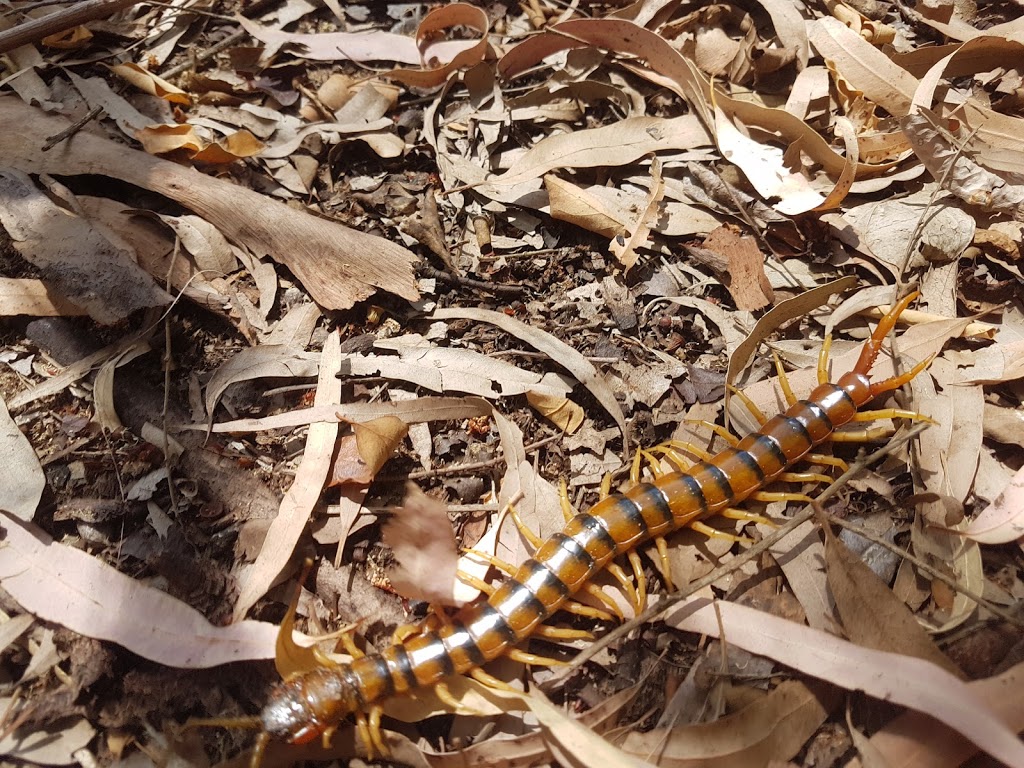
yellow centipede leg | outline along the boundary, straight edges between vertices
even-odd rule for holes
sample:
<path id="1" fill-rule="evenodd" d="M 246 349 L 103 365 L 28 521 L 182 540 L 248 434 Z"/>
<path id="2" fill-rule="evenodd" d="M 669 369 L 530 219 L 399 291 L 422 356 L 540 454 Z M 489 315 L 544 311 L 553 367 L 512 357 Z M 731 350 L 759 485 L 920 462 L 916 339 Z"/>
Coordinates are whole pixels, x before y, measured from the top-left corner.
<path id="1" fill-rule="evenodd" d="M 772 352 L 775 368 L 778 376 L 779 384 L 788 405 L 792 406 L 798 402 L 798 399 L 793 391 L 781 360 L 777 353 Z"/>
<path id="2" fill-rule="evenodd" d="M 933 424 L 938 424 L 935 420 L 928 416 L 918 412 L 900 409 L 887 408 L 887 409 L 861 411 L 854 415 L 851 421 L 870 421 L 882 419 L 904 419 L 914 421 L 921 421 Z"/>
<path id="3" fill-rule="evenodd" d="M 381 717 L 383 710 L 380 705 L 374 705 L 369 708 L 367 728 L 373 746 L 379 756 L 386 757 L 390 754 L 390 750 L 384 742 L 381 727 Z"/>
<path id="4" fill-rule="evenodd" d="M 744 544 L 753 544 L 752 540 L 746 537 L 737 536 L 714 528 L 700 521 L 694 521 L 688 524 L 691 529 L 709 538 L 715 538 L 728 540 Z"/>
<path id="5" fill-rule="evenodd" d="M 729 519 L 758 523 L 768 525 L 773 527 L 777 527 L 776 523 L 770 519 L 761 515 L 745 510 L 734 508 L 727 508 L 717 513 L 722 517 Z"/>
<path id="6" fill-rule="evenodd" d="M 895 430 L 891 428 L 882 426 L 877 426 L 864 429 L 854 430 L 844 429 L 834 432 L 829 439 L 833 442 L 876 442 L 890 437 L 895 434 Z"/>
<path id="7" fill-rule="evenodd" d="M 617 563 L 613 562 L 606 566 L 605 571 L 618 581 L 622 589 L 630 603 L 637 612 L 641 612 L 640 605 L 640 598 L 636 587 L 633 582 L 627 575 L 622 567 Z"/>
<path id="8" fill-rule="evenodd" d="M 740 442 L 740 438 L 722 426 L 705 420 L 686 420 L 686 423 L 699 425 L 712 432 L 724 440 L 728 444 L 734 447 Z M 739 397 L 739 391 L 735 392 Z"/>
<path id="9" fill-rule="evenodd" d="M 269 742 L 270 736 L 266 731 L 262 731 L 257 737 L 250 757 L 249 768 L 261 768 L 266 748 Z"/>
<path id="10" fill-rule="evenodd" d="M 471 587 L 489 596 L 497 590 L 494 586 L 475 576 L 462 571 L 456 571 L 456 577 L 461 581 Z"/>
<path id="11" fill-rule="evenodd" d="M 831 334 L 827 334 L 823 340 L 821 348 L 819 352 L 817 363 L 817 381 L 819 385 L 829 383 L 828 366 L 829 357 L 832 341 Z"/>
<path id="12" fill-rule="evenodd" d="M 565 522 L 569 522 L 575 515 L 575 511 L 572 506 L 571 502 L 569 498 L 567 485 L 565 479 L 561 478 L 559 482 L 559 498 L 560 508 Z"/>
<path id="13" fill-rule="evenodd" d="M 824 474 L 809 472 L 783 472 L 776 476 L 775 480 L 783 482 L 798 483 L 823 483 L 827 484 L 832 482 L 832 478 Z"/>
<path id="14" fill-rule="evenodd" d="M 486 672 L 479 668 L 470 669 L 469 675 L 474 679 L 486 686 L 494 689 L 522 693 L 518 689 Z"/>
<path id="15" fill-rule="evenodd" d="M 633 569 L 636 587 L 637 601 L 637 612 L 640 613 L 646 609 L 647 601 L 647 581 L 644 572 L 642 562 L 639 555 L 634 549 L 628 552 L 627 557 Z"/>
<path id="16" fill-rule="evenodd" d="M 438 699 L 452 710 L 461 714 L 480 716 L 487 716 L 487 713 L 481 711 L 468 706 L 455 698 L 447 684 L 444 681 L 434 684 L 434 692 Z"/>
<path id="17" fill-rule="evenodd" d="M 602 621 L 617 621 L 616 616 L 608 612 L 598 608 L 581 603 L 575 600 L 569 600 L 560 605 L 560 610 L 576 615 L 591 618 Z"/>
<path id="18" fill-rule="evenodd" d="M 785 501 L 795 501 L 805 503 L 809 503 L 812 501 L 811 497 L 801 493 L 777 492 L 772 492 L 758 491 L 749 495 L 749 498 L 764 502 Z"/>
<path id="19" fill-rule="evenodd" d="M 749 396 L 737 388 L 730 386 L 730 392 L 740 400 L 755 419 L 760 425 L 764 425 L 768 420 L 767 416 L 760 409 Z"/>
<path id="20" fill-rule="evenodd" d="M 543 540 L 525 524 L 518 512 L 513 505 L 509 505 L 509 511 L 518 530 L 532 547 L 536 550 L 543 544 Z"/>
<path id="21" fill-rule="evenodd" d="M 366 714 L 361 711 L 355 712 L 355 727 L 358 740 L 363 746 L 367 754 L 367 758 L 371 760 L 375 757 L 375 747 L 374 740 L 370 733 L 369 726 Z"/>
<path id="22" fill-rule="evenodd" d="M 602 589 L 592 582 L 588 582 L 580 589 L 604 604 L 619 621 L 624 620 L 624 615 L 616 602 L 608 595 L 604 593 Z"/>
<path id="23" fill-rule="evenodd" d="M 561 660 L 526 652 L 516 648 L 512 648 L 505 653 L 511 659 L 518 662 L 535 666 L 566 666 L 568 662 Z"/>
<path id="24" fill-rule="evenodd" d="M 657 536 L 654 540 L 658 552 L 661 574 L 667 591 L 671 592 L 675 591 L 671 573 L 671 569 L 667 541 L 663 536 Z"/>
<path id="25" fill-rule="evenodd" d="M 540 637 L 545 639 L 558 641 L 587 640 L 591 640 L 594 638 L 593 634 L 587 631 L 563 627 L 557 627 L 545 624 L 539 624 L 533 631 L 532 636 Z"/>
<path id="26" fill-rule="evenodd" d="M 809 453 L 803 458 L 807 463 L 835 467 L 844 473 L 849 467 L 848 463 L 842 459 L 837 457 L 820 454 L 813 454 Z"/>

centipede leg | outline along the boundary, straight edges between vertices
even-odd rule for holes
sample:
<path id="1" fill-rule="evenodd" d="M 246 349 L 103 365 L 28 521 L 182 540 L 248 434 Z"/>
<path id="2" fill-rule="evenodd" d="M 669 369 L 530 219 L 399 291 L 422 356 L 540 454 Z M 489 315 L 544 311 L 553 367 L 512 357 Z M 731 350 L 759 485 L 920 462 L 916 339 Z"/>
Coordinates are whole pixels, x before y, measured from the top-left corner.
<path id="1" fill-rule="evenodd" d="M 798 399 L 793 391 L 782 362 L 778 354 L 773 351 L 773 356 L 774 364 L 777 374 L 780 387 L 788 406 L 792 406 L 798 402 Z"/>
<path id="2" fill-rule="evenodd" d="M 783 482 L 798 483 L 823 483 L 827 484 L 832 482 L 832 478 L 823 474 L 811 472 L 783 472 L 776 476 L 775 480 Z"/>
<path id="3" fill-rule="evenodd" d="M 904 419 L 914 421 L 920 421 L 935 424 L 935 420 L 928 416 L 918 412 L 900 409 L 889 408 L 876 410 L 862 411 L 853 416 L 852 421 L 872 421 L 882 419 Z"/>
<path id="4" fill-rule="evenodd" d="M 754 541 L 746 537 L 738 536 L 714 528 L 698 520 L 687 524 L 692 530 L 709 538 L 714 538 L 723 539 L 744 544 L 752 544 Z"/>
<path id="5" fill-rule="evenodd" d="M 667 540 L 662 536 L 657 536 L 654 540 L 658 552 L 660 568 L 666 591 L 671 592 L 675 591 L 671 573 L 671 568 L 668 550 Z"/>
<path id="6" fill-rule="evenodd" d="M 848 463 L 842 459 L 837 457 L 813 453 L 808 453 L 803 460 L 810 464 L 815 464 L 825 466 L 831 466 L 836 468 L 841 472 L 845 472 L 849 467 Z"/>
<path id="7" fill-rule="evenodd" d="M 755 419 L 762 426 L 768 421 L 767 417 L 749 396 L 734 386 L 729 386 L 730 393 L 740 399 L 740 400 Z"/>
<path id="8" fill-rule="evenodd" d="M 830 440 L 835 443 L 844 442 L 876 442 L 887 438 L 895 434 L 895 430 L 889 427 L 881 426 L 876 426 L 868 428 L 856 430 L 838 430 L 830 436 Z"/>
<path id="9" fill-rule="evenodd" d="M 375 749 L 380 756 L 386 757 L 390 754 L 390 750 L 384 742 L 381 727 L 381 716 L 383 712 L 382 706 L 378 705 L 374 705 L 370 707 L 368 715 L 368 728 L 369 734 Z"/>
<path id="10" fill-rule="evenodd" d="M 621 620 L 621 616 L 617 617 L 611 613 L 595 607 L 581 603 L 575 600 L 568 600 L 560 606 L 560 610 L 563 610 L 574 615 L 591 618 L 602 621 L 613 622 L 617 620 Z"/>
<path id="11" fill-rule="evenodd" d="M 516 648 L 512 648 L 507 651 L 505 655 L 512 660 L 525 664 L 536 666 L 565 666 L 569 662 L 562 660 L 530 653 Z"/>
<path id="12" fill-rule="evenodd" d="M 593 597 L 607 607 L 618 621 L 624 621 L 624 615 L 616 602 L 611 597 L 604 593 L 602 589 L 592 582 L 587 582 L 580 590 Z"/>
<path id="13" fill-rule="evenodd" d="M 829 383 L 828 364 L 832 340 L 831 334 L 826 334 L 819 352 L 816 371 L 817 375 L 817 381 L 819 385 Z"/>
<path id="14" fill-rule="evenodd" d="M 527 526 L 513 505 L 509 505 L 509 511 L 516 526 L 520 533 L 535 550 L 540 548 L 544 541 Z"/>
<path id="15" fill-rule="evenodd" d="M 461 571 L 456 571 L 456 577 L 461 581 L 471 587 L 480 591 L 480 592 L 489 596 L 494 593 L 496 588 L 487 582 L 471 574 Z"/>
<path id="16" fill-rule="evenodd" d="M 809 503 L 812 501 L 811 497 L 801 493 L 756 491 L 747 498 L 765 502 L 786 501 L 794 501 L 804 503 Z"/>
<path id="17" fill-rule="evenodd" d="M 618 581 L 629 602 L 637 612 L 640 612 L 640 598 L 636 587 L 633 582 L 625 572 L 621 565 L 613 562 L 606 566 L 605 571 Z"/>
<path id="18" fill-rule="evenodd" d="M 461 714 L 481 716 L 487 716 L 487 713 L 475 709 L 466 705 L 455 698 L 447 684 L 443 681 L 435 684 L 433 688 L 435 694 L 440 701 L 454 711 Z"/>
<path id="19" fill-rule="evenodd" d="M 270 734 L 263 730 L 257 737 L 250 756 L 249 764 L 249 768 L 261 768 L 266 748 L 270 739 Z"/>
<path id="20" fill-rule="evenodd" d="M 550 640 L 561 641 L 584 640 L 593 640 L 593 634 L 587 631 L 574 629 L 563 627 L 557 627 L 545 624 L 541 624 L 534 628 L 532 635 Z"/>
<path id="21" fill-rule="evenodd" d="M 522 693 L 518 689 L 486 672 L 479 668 L 470 669 L 469 675 L 474 679 L 486 686 L 496 690 L 513 691 L 511 692 Z"/>
<path id="22" fill-rule="evenodd" d="M 633 570 L 635 581 L 637 602 L 635 607 L 638 614 L 646 610 L 647 600 L 647 581 L 645 576 L 642 562 L 639 555 L 634 549 L 628 552 L 627 557 Z"/>
<path id="23" fill-rule="evenodd" d="M 777 527 L 776 523 L 770 519 L 759 514 L 736 508 L 727 508 L 717 513 L 722 517 L 730 519 L 767 525 Z"/>

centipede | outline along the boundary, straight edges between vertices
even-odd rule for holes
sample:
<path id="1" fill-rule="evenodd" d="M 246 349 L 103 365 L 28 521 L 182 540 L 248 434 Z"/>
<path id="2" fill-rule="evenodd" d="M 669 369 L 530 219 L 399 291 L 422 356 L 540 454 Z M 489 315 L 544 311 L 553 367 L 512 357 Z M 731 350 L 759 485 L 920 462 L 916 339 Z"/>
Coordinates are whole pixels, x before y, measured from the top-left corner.
<path id="1" fill-rule="evenodd" d="M 261 731 L 250 758 L 257 767 L 270 739 L 301 745 L 329 735 L 352 717 L 359 737 L 370 754 L 387 755 L 380 728 L 383 701 L 418 690 L 443 686 L 448 677 L 465 673 L 489 683 L 495 680 L 480 668 L 497 657 L 523 655 L 515 646 L 532 637 L 548 618 L 565 606 L 620 555 L 634 556 L 639 545 L 656 540 L 660 549 L 665 536 L 684 527 L 699 528 L 703 519 L 727 513 L 748 499 L 759 497 L 770 483 L 786 479 L 792 467 L 812 455 L 812 448 L 840 436 L 843 425 L 882 417 L 930 420 L 925 415 L 903 410 L 864 410 L 877 396 L 898 389 L 918 375 L 931 362 L 927 358 L 905 372 L 874 382 L 869 374 L 898 318 L 918 294 L 913 291 L 890 308 L 864 343 L 855 367 L 832 383 L 827 379 L 828 339 L 823 343 L 817 370 L 818 384 L 804 401 L 787 394 L 788 407 L 718 453 L 700 458 L 686 469 L 666 471 L 648 481 L 637 482 L 623 492 L 610 494 L 585 511 L 573 515 L 561 530 L 540 543 L 534 554 L 493 590 L 451 616 L 376 653 L 366 654 L 347 663 L 324 664 L 291 676 L 276 685 L 261 712 L 244 723 Z"/>

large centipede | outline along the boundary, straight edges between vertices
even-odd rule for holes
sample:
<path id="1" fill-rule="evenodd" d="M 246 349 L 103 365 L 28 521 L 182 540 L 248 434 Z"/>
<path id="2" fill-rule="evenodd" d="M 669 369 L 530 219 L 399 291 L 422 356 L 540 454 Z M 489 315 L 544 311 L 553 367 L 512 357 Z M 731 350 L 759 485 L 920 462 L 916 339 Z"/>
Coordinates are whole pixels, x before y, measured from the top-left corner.
<path id="1" fill-rule="evenodd" d="M 738 505 L 783 475 L 817 445 L 834 438 L 839 428 L 864 415 L 863 409 L 871 400 L 908 382 L 930 362 L 926 359 L 905 373 L 873 383 L 868 375 L 895 321 L 917 294 L 912 293 L 901 300 L 885 315 L 864 345 L 854 368 L 831 384 L 825 375 L 826 343 L 818 369 L 819 384 L 805 400 L 799 401 L 732 446 L 691 466 L 687 471 L 665 472 L 650 482 L 639 482 L 623 493 L 610 495 L 572 518 L 484 600 L 467 605 L 441 625 L 347 664 L 319 667 L 284 680 L 273 691 L 259 718 L 250 718 L 262 731 L 252 760 L 256 764 L 270 738 L 301 745 L 332 731 L 349 716 L 355 714 L 358 730 L 369 751 L 384 752 L 379 729 L 382 700 L 442 683 L 446 677 L 473 671 L 513 649 L 619 555 L 631 553 L 640 545 Z M 889 415 L 927 418 L 904 411 L 885 411 Z"/>

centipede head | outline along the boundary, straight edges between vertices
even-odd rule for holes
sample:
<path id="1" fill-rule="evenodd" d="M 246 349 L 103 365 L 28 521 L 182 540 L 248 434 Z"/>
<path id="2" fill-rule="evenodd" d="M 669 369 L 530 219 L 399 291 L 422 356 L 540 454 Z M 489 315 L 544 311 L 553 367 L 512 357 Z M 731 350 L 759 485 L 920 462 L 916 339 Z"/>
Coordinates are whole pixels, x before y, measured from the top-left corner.
<path id="1" fill-rule="evenodd" d="M 328 731 L 350 714 L 360 709 L 359 693 L 355 684 L 350 681 L 347 666 L 341 665 L 336 667 L 320 668 L 294 676 L 275 686 L 260 716 L 263 729 L 270 737 L 296 744 L 305 744 Z"/>

